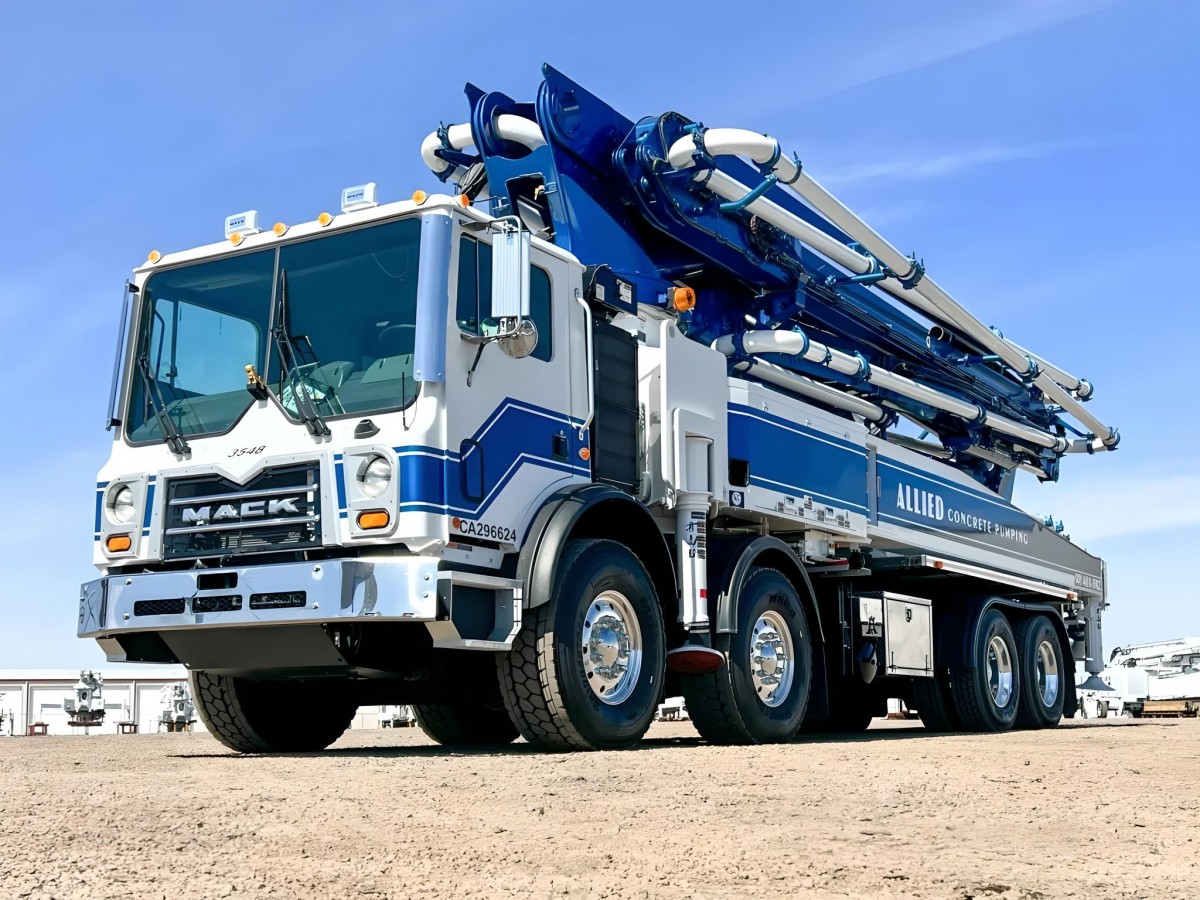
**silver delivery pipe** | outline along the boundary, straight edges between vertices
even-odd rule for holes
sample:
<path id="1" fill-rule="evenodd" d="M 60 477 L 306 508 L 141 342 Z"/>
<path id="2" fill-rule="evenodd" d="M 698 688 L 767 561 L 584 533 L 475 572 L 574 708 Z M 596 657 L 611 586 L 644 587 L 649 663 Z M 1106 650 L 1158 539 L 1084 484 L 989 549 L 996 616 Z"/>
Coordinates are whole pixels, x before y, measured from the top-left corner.
<path id="1" fill-rule="evenodd" d="M 742 374 L 747 374 L 797 394 L 859 416 L 868 421 L 878 422 L 887 418 L 887 412 L 881 407 L 867 400 L 857 397 L 833 387 L 821 384 L 806 377 L 760 359 L 746 359 L 734 365 L 733 371 Z"/>
<path id="2" fill-rule="evenodd" d="M 783 154 L 773 138 L 745 130 L 715 128 L 706 130 L 701 137 L 705 151 L 713 155 L 734 155 L 747 157 L 762 165 L 773 161 L 772 172 L 803 199 L 895 273 L 908 273 L 912 262 Z M 896 278 L 882 279 L 877 286 L 930 317 L 947 322 L 996 355 L 1019 375 L 1028 375 L 1037 363 L 1030 355 L 993 332 L 948 295 L 932 278 L 924 277 L 912 288 L 907 288 Z M 759 198 L 748 204 L 746 208 L 859 275 L 871 270 L 870 260 L 824 235 L 820 244 L 809 240 L 817 229 L 772 202 Z M 1060 376 L 1074 390 L 1086 384 L 1088 396 L 1092 387 L 1055 367 L 1038 368 L 1034 383 L 1049 398 L 1099 436 L 1106 449 L 1114 448 L 1120 437 L 1087 410 L 1050 372 Z M 744 199 L 752 190 L 720 172 L 698 174 L 698 180 L 709 176 L 708 187 L 721 196 L 734 201 Z M 690 136 L 679 139 L 668 151 L 668 162 L 678 170 L 694 166 L 695 140 Z"/>
<path id="3" fill-rule="evenodd" d="M 991 413 L 977 406 L 883 369 L 869 366 L 862 359 L 811 340 L 801 331 L 749 331 L 738 336 L 730 335 L 719 338 L 712 346 L 730 358 L 743 354 L 751 356 L 767 353 L 781 353 L 799 356 L 807 361 L 823 365 L 840 374 L 859 377 L 868 383 L 1017 439 L 1061 453 L 1067 450 L 1068 442 L 1062 438 Z"/>

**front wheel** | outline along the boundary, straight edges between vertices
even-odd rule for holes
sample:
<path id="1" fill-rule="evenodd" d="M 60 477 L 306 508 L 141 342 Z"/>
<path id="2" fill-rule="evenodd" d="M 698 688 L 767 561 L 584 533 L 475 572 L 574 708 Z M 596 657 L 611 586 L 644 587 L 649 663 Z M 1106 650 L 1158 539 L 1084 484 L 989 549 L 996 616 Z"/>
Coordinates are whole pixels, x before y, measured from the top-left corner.
<path id="1" fill-rule="evenodd" d="M 1056 727 L 1062 718 L 1065 695 L 1064 679 L 1066 670 L 1058 635 L 1051 621 L 1045 615 L 1038 615 L 1018 623 L 1015 632 L 1018 659 L 1021 671 L 1021 693 L 1016 722 L 1017 728 L 1037 728 Z"/>
<path id="2" fill-rule="evenodd" d="M 738 631 L 733 635 L 716 635 L 713 645 L 726 656 L 726 665 L 714 672 L 684 676 L 684 694 L 692 721 L 700 735 L 714 744 L 770 743 L 790 740 L 799 730 L 808 705 L 812 679 L 813 647 L 805 611 L 791 582 L 780 571 L 760 567 L 748 577 L 738 597 Z"/>
<path id="3" fill-rule="evenodd" d="M 498 673 L 505 706 L 512 721 L 528 742 L 548 750 L 619 749 L 635 745 L 651 724 L 662 687 L 665 663 L 664 627 L 657 595 L 644 566 L 629 549 L 612 540 L 570 540 L 559 561 L 551 600 L 530 612 L 509 653 L 499 655 Z"/>
<path id="4" fill-rule="evenodd" d="M 349 726 L 357 708 L 351 693 L 349 682 L 317 682 L 257 681 L 198 670 L 191 673 L 191 691 L 200 719 L 217 740 L 231 749 L 245 753 L 313 752 L 321 750 L 338 739 Z"/>

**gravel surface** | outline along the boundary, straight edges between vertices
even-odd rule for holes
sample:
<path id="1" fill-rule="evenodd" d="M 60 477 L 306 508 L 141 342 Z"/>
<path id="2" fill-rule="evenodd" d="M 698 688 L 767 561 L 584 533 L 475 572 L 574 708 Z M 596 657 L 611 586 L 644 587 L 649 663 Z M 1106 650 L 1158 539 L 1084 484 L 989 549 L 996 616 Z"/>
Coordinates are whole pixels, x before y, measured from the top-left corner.
<path id="1" fill-rule="evenodd" d="M 658 723 L 638 751 L 543 756 L 523 746 L 465 754 L 434 747 L 416 730 L 350 732 L 328 753 L 285 757 L 236 756 L 204 734 L 0 739 L 0 898 L 312 898 L 473 897 L 731 898 L 848 897 L 1013 898 L 1193 898 L 1200 895 L 1200 722 L 1074 722 L 1057 730 L 985 736 L 932 736 L 913 723 L 878 723 L 868 734 L 757 748 L 719 748 L 699 744 L 688 723 Z"/>

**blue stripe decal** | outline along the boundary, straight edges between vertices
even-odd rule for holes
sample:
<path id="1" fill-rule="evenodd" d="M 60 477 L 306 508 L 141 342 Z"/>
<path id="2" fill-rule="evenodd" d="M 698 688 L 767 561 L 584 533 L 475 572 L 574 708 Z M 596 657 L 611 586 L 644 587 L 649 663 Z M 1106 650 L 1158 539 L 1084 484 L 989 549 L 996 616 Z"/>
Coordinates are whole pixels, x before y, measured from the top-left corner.
<path id="1" fill-rule="evenodd" d="M 104 494 L 103 490 L 97 490 L 96 496 L 95 519 L 95 532 L 96 538 L 98 541 L 102 528 L 102 515 L 104 500 Z"/>
<path id="2" fill-rule="evenodd" d="M 345 510 L 347 506 L 344 472 L 344 466 L 341 454 L 335 455 L 335 477 L 338 507 L 339 511 Z"/>
<path id="3" fill-rule="evenodd" d="M 738 404 L 729 404 L 729 457 L 751 461 L 750 482 L 756 486 L 777 491 L 811 496 L 824 502 L 864 513 L 868 510 L 868 489 L 864 463 L 866 455 L 864 448 L 803 425 Z M 796 483 L 798 477 L 811 484 L 820 484 L 824 491 L 818 492 Z"/>
<path id="4" fill-rule="evenodd" d="M 147 488 L 143 521 L 143 528 L 148 529 L 152 515 L 155 490 L 155 478 L 151 477 Z"/>
<path id="5" fill-rule="evenodd" d="M 575 429 L 581 420 L 562 413 L 506 398 L 477 429 L 463 455 L 459 451 L 463 448 L 445 449 L 419 445 L 406 445 L 393 448 L 398 457 L 400 485 L 399 509 L 403 512 L 426 512 L 481 517 L 513 479 L 527 466 L 590 479 L 590 465 L 577 460 L 577 439 Z M 556 458 L 552 453 L 555 437 L 560 434 L 567 438 L 568 459 Z M 463 495 L 464 479 L 468 488 L 482 491 L 484 496 L 478 500 Z"/>
<path id="6" fill-rule="evenodd" d="M 785 418 L 741 404 L 730 403 L 728 408 L 731 414 L 757 419 L 806 436 L 811 437 L 823 442 L 827 442 L 865 457 L 867 452 L 864 447 L 860 445 Z"/>

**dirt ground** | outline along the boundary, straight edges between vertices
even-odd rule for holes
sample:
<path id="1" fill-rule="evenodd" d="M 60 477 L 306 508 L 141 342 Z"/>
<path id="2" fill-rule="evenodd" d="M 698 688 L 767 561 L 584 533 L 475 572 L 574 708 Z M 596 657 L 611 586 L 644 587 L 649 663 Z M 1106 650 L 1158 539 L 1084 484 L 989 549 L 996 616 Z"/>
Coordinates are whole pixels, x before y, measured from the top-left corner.
<path id="1" fill-rule="evenodd" d="M 814 739 L 783 746 L 723 749 L 700 744 L 688 723 L 658 723 L 640 749 L 631 752 L 543 755 L 523 745 L 477 753 L 444 752 L 414 730 L 351 732 L 326 754 L 280 757 L 236 756 L 202 734 L 0 739 L 0 898 L 344 898 L 457 897 L 742 898 L 836 897 L 1015 898 L 1193 898 L 1200 895 L 1200 721 L 1092 721 L 1048 731 L 986 736 L 927 736 L 917 723 L 877 723 L 866 735 Z"/>

